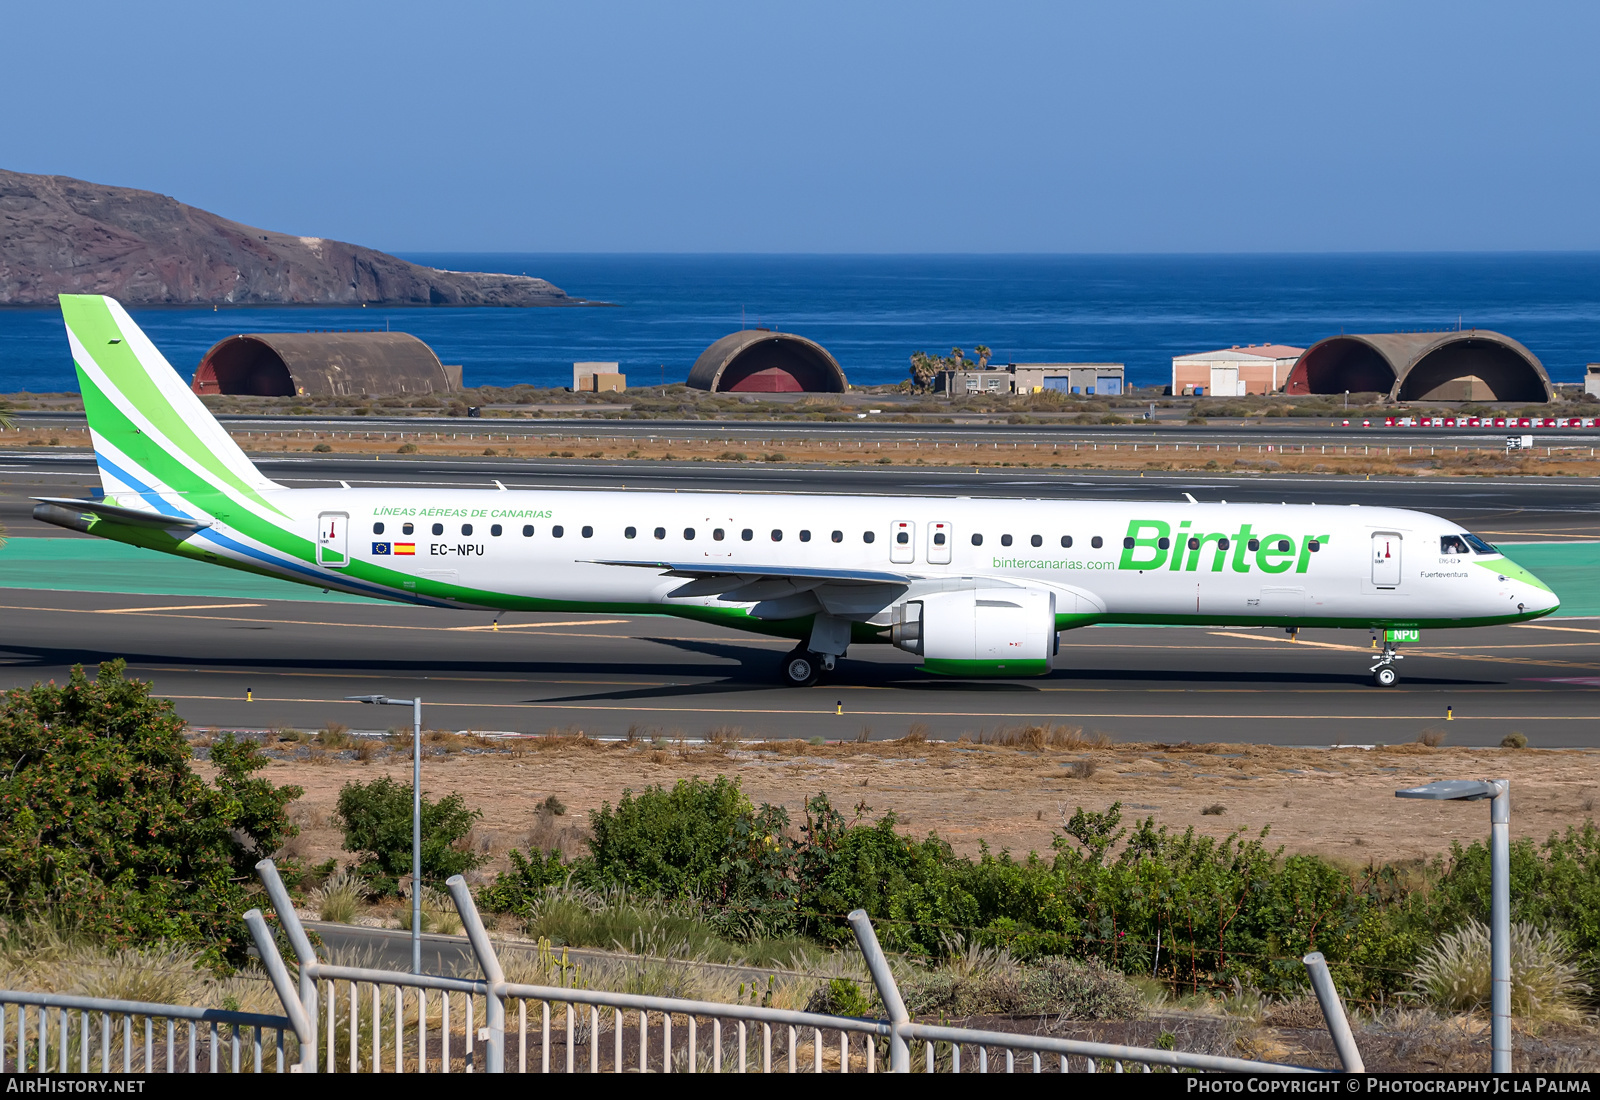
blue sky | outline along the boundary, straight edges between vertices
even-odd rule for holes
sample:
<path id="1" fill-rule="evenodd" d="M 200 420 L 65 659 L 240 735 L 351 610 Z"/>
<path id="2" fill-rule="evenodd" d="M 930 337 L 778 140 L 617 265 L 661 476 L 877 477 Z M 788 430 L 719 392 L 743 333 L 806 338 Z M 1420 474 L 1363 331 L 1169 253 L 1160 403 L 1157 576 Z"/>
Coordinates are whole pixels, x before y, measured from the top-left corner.
<path id="1" fill-rule="evenodd" d="M 1600 84 L 1592 71 L 1600 4 L 1353 1 L 1059 3 L 406 3 L 10 3 L 3 18 L 9 104 L 0 117 L 0 167 L 155 189 L 250 224 L 399 250 L 785 252 L 1077 252 L 1529 250 L 1600 249 Z"/>

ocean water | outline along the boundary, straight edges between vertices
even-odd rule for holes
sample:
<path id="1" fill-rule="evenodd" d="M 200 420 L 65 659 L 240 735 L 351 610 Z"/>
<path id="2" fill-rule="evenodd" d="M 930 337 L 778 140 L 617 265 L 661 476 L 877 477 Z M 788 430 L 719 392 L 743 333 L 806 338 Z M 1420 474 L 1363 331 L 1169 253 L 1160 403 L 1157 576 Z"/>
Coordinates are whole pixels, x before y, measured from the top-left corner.
<path id="1" fill-rule="evenodd" d="M 828 348 L 857 383 L 895 382 L 907 377 L 909 354 L 988 344 L 997 361 L 1122 361 L 1138 385 L 1166 382 L 1174 355 L 1240 344 L 1279 342 L 1304 346 L 1333 333 L 1477 327 L 1502 331 L 1530 347 L 1556 381 L 1580 381 L 1586 362 L 1600 360 L 1600 253 L 1374 255 L 1079 256 L 601 255 L 430 253 L 405 256 L 438 267 L 539 274 L 577 297 L 614 303 L 606 307 L 519 309 L 139 308 L 131 311 L 180 372 L 191 373 L 207 347 L 236 332 L 393 327 L 425 339 L 447 363 L 462 363 L 468 385 L 569 385 L 573 360 L 619 361 L 633 385 L 683 380 L 698 354 L 715 339 L 743 326 L 765 326 L 803 334 Z M 0 309 L 0 392 L 73 390 L 76 386 L 59 317 L 53 309 Z"/>

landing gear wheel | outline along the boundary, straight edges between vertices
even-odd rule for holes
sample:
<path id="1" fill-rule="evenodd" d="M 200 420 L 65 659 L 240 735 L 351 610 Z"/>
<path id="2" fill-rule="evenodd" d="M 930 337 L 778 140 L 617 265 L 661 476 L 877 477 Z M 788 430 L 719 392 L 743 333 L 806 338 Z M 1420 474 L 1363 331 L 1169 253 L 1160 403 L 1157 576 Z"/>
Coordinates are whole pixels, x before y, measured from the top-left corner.
<path id="1" fill-rule="evenodd" d="M 794 687 L 806 687 L 814 685 L 819 678 L 821 671 L 821 662 L 816 655 L 802 649 L 797 649 L 786 656 L 782 669 L 782 678 L 787 685 Z"/>
<path id="2" fill-rule="evenodd" d="M 1383 666 L 1373 671 L 1373 679 L 1376 686 L 1385 687 L 1393 686 L 1398 681 L 1398 673 L 1393 667 Z"/>

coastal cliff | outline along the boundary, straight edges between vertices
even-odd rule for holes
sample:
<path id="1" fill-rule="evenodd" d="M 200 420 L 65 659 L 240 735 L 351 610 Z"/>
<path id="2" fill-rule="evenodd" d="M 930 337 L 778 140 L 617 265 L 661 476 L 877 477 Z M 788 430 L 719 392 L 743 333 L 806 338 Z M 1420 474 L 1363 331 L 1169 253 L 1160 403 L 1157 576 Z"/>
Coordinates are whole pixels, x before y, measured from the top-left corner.
<path id="1" fill-rule="evenodd" d="M 154 192 L 96 184 L 62 176 L 32 175 L 0 170 L 0 305 L 54 305 L 59 293 L 106 293 L 129 305 L 420 305 L 521 307 L 583 304 L 544 279 L 516 275 L 446 271 L 414 264 L 372 249 L 332 240 L 279 233 L 243 225 Z"/>

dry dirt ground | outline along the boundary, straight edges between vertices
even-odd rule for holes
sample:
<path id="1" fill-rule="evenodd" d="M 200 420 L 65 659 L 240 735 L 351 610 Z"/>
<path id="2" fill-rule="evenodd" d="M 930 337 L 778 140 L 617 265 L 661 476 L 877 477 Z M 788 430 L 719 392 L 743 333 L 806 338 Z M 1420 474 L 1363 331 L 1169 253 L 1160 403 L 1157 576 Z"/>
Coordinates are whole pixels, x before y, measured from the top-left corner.
<path id="1" fill-rule="evenodd" d="M 612 460 L 823 463 L 833 465 L 995 466 L 1143 471 L 1201 471 L 1258 475 L 1264 473 L 1405 476 L 1600 476 L 1600 464 L 1591 445 L 1548 446 L 1518 457 L 1508 457 L 1489 442 L 1475 447 L 1375 443 L 1370 437 L 1354 445 L 1224 444 L 1102 442 L 1005 444 L 919 440 L 880 443 L 828 438 L 757 441 L 716 438 L 716 424 L 709 421 L 702 439 L 649 439 L 647 423 L 637 429 L 638 437 L 587 437 L 567 432 L 536 436 L 495 432 L 491 421 L 463 431 L 316 432 L 312 431 L 234 432 L 234 438 L 248 453 L 307 452 L 318 446 L 340 454 L 409 454 L 445 456 L 549 457 Z M 0 436 L 0 449 L 54 446 L 85 450 L 89 445 L 87 432 L 79 428 L 34 433 L 12 431 Z"/>
<path id="2" fill-rule="evenodd" d="M 1269 825 L 1271 843 L 1356 864 L 1445 855 L 1452 842 L 1482 840 L 1489 830 L 1486 807 L 1395 799 L 1394 790 L 1442 778 L 1509 778 L 1512 782 L 1512 835 L 1541 839 L 1591 818 L 1600 789 L 1600 750 L 1471 750 L 1410 744 L 1371 749 L 1301 749 L 1238 745 L 1082 744 L 1075 731 L 1057 727 L 1050 747 L 1045 731 L 1009 730 L 997 736 L 1016 743 L 924 742 L 827 743 L 734 741 L 730 731 L 719 742 L 605 742 L 560 735 L 491 742 L 438 733 L 424 755 L 424 791 L 433 799 L 455 790 L 482 813 L 474 841 L 502 867 L 508 847 L 558 843 L 572 855 L 580 851 L 588 812 L 632 789 L 721 774 L 737 778 L 752 801 L 782 804 L 797 821 L 807 797 L 824 791 L 847 817 L 895 811 L 908 834 L 935 832 L 969 856 L 984 842 L 993 850 L 1046 852 L 1063 822 L 1078 806 L 1099 811 L 1120 800 L 1127 818 L 1152 816 L 1158 825 L 1222 836 L 1241 828 L 1253 835 Z M 372 743 L 360 752 L 281 742 L 269 745 L 268 779 L 306 788 L 294 811 L 304 830 L 300 854 L 311 859 L 345 858 L 332 817 L 340 786 L 386 774 L 409 783 L 410 751 Z M 564 817 L 542 820 L 536 809 L 551 794 L 568 808 Z"/>

